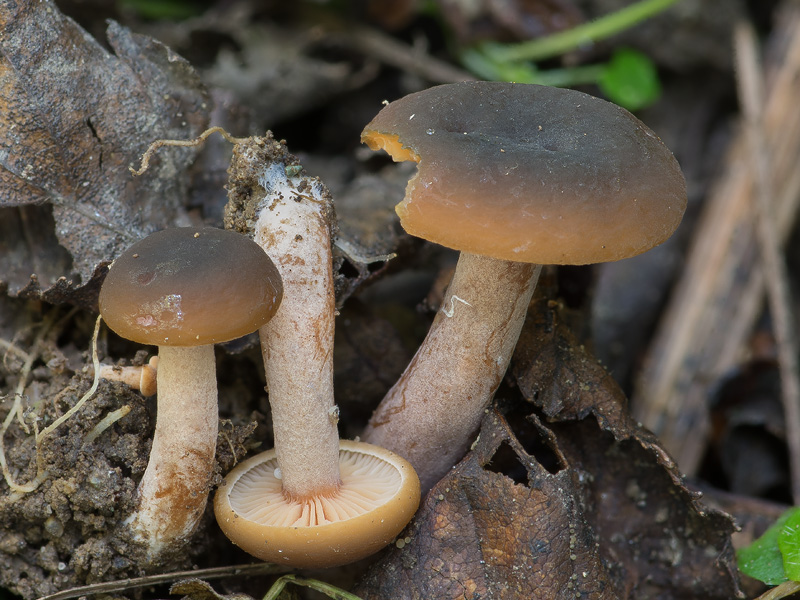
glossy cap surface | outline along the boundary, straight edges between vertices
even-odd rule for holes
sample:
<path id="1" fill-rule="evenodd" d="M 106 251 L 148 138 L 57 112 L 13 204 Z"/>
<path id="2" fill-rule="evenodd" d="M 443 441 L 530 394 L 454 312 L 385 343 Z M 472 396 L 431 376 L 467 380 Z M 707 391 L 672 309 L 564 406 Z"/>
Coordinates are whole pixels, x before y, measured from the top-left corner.
<path id="1" fill-rule="evenodd" d="M 373 554 L 391 542 L 410 520 L 418 507 L 420 499 L 420 483 L 412 466 L 398 455 L 379 447 L 364 443 L 340 440 L 340 467 L 342 483 L 336 494 L 303 499 L 288 499 L 284 496 L 280 479 L 275 476 L 277 462 L 274 449 L 260 454 L 241 463 L 226 476 L 215 497 L 215 513 L 221 529 L 233 542 L 247 552 L 263 560 L 295 567 L 322 568 L 350 563 Z"/>
<path id="2" fill-rule="evenodd" d="M 174 228 L 159 231 L 136 243 L 114 261 L 101 288 L 99 303 L 102 316 L 110 328 L 122 337 L 144 344 L 174 346 L 188 346 L 210 344 L 231 340 L 253 332 L 270 319 L 277 309 L 282 297 L 282 284 L 278 270 L 263 250 L 249 238 L 239 233 L 213 228 Z"/>
<path id="3" fill-rule="evenodd" d="M 404 228 L 411 234 L 455 249 L 508 260 L 547 264 L 583 264 L 616 260 L 639 254 L 666 240 L 680 223 L 686 204 L 685 182 L 676 159 L 658 137 L 634 116 L 618 106 L 577 91 L 535 85 L 494 82 L 465 82 L 434 87 L 405 97 L 387 105 L 364 129 L 361 140 L 374 149 L 385 149 L 397 160 L 417 160 L 418 172 L 408 185 L 405 198 L 396 208 Z"/>

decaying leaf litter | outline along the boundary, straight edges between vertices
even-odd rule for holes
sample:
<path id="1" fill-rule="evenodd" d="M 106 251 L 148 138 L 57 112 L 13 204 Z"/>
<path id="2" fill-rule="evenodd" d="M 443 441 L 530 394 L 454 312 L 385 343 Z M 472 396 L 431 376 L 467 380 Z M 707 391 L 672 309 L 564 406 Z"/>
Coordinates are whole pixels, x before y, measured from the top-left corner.
<path id="1" fill-rule="evenodd" d="M 0 319 L 5 429 L 4 447 L 11 480 L 23 484 L 36 476 L 35 421 L 40 429 L 66 412 L 92 385 L 90 345 L 99 284 L 109 263 L 133 240 L 161 227 L 204 223 L 221 226 L 229 148 L 213 137 L 202 149 L 162 149 L 145 176 L 132 178 L 127 170 L 155 138 L 192 139 L 212 122 L 246 137 L 273 128 L 306 167 L 322 177 L 334 193 L 339 221 L 336 383 L 343 437 L 354 437 L 387 388 L 396 380 L 425 331 L 431 314 L 414 310 L 417 304 L 438 308 L 433 279 L 452 265 L 452 256 L 405 237 L 392 215 L 410 173 L 407 166 L 387 165 L 357 147 L 358 131 L 380 107 L 381 100 L 435 83 L 440 61 L 416 60 L 428 67 L 399 73 L 380 65 L 394 60 L 369 51 L 365 31 L 391 20 L 388 9 L 379 10 L 347 44 L 335 24 L 329 32 L 294 20 L 295 35 L 277 35 L 275 22 L 257 16 L 246 1 L 220 19 L 220 7 L 177 25 L 112 22 L 105 31 L 88 21 L 78 5 L 22 2 L 1 6 L 3 90 L 0 210 L 4 296 Z M 416 519 L 389 550 L 351 572 L 318 574 L 366 597 L 459 597 L 730 598 L 739 591 L 731 540 L 734 522 L 690 491 L 658 441 L 627 418 L 624 395 L 586 349 L 588 291 L 580 277 L 567 271 L 539 297 L 532 309 L 512 368 L 469 456 L 429 493 Z M 75 586 L 144 575 L 118 523 L 132 508 L 134 487 L 146 464 L 154 418 L 153 403 L 121 384 L 103 382 L 77 415 L 42 441 L 38 456 L 48 475 L 34 492 L 13 494 L 5 483 L 0 512 L 0 585 L 29 599 Z M 269 411 L 256 343 L 247 339 L 217 350 L 222 424 L 217 453 L 219 478 L 246 452 L 270 447 Z M 725 97 L 726 52 L 714 48 L 709 88 L 702 98 L 687 97 L 688 83 L 666 88 L 661 112 L 652 109 L 652 124 L 681 158 L 695 202 L 700 203 L 708 165 L 697 157 L 708 140 L 688 131 Z M 176 557 L 160 571 L 251 562 L 221 537 L 209 512 L 190 553 Z M 102 329 L 97 345 L 101 360 L 143 364 L 154 350 L 134 347 Z M 679 259 L 680 242 L 650 261 L 646 289 L 665 289 Z M 214 586 L 226 593 L 263 594 L 269 580 L 230 578 Z M 676 76 L 707 65 L 687 50 L 664 62 Z M 205 34 L 223 37 L 217 57 L 203 58 L 190 41 Z M 450 3 L 442 3 L 445 16 L 470 32 L 474 26 Z M 98 42 L 58 10 L 79 14 Z M 636 360 L 635 347 L 614 355 L 615 360 Z M 19 389 L 24 414 L 9 412 Z M 615 277 L 612 268 L 602 271 L 601 282 Z"/>

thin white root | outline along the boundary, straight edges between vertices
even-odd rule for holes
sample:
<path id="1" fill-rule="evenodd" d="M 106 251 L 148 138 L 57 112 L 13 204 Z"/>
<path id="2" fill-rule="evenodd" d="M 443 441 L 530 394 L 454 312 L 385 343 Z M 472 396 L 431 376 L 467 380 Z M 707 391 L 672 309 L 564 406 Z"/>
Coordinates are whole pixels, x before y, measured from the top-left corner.
<path id="1" fill-rule="evenodd" d="M 140 168 L 136 170 L 131 167 L 129 169 L 133 176 L 139 176 L 148 170 L 151 157 L 159 148 L 167 146 L 176 147 L 195 147 L 199 145 L 213 133 L 220 133 L 225 140 L 233 144 L 244 142 L 247 138 L 238 138 L 230 135 L 226 130 L 218 126 L 207 129 L 196 138 L 189 140 L 159 139 L 153 142 L 148 148 L 142 156 Z"/>
<path id="2" fill-rule="evenodd" d="M 128 404 L 118 409 L 109 413 L 100 421 L 94 427 L 84 439 L 84 446 L 90 444 L 106 430 L 116 422 L 127 415 L 131 410 L 131 408 Z"/>
<path id="3" fill-rule="evenodd" d="M 95 376 L 91 388 L 80 398 L 76 404 L 42 431 L 36 431 L 35 437 L 37 473 L 33 479 L 24 484 L 17 483 L 11 473 L 6 460 L 4 444 L 4 436 L 15 414 L 14 407 L 9 413 L 0 429 L 0 465 L 5 480 L 12 492 L 22 495 L 36 490 L 47 478 L 48 474 L 44 468 L 41 450 L 41 444 L 47 436 L 76 413 L 88 399 L 92 397 L 96 391 L 99 383 L 99 375 L 100 365 L 97 354 L 97 340 L 101 319 L 98 315 L 92 338 L 92 358 Z M 18 392 L 15 398 L 15 405 L 22 396 Z M 32 356 L 38 353 L 32 352 Z"/>

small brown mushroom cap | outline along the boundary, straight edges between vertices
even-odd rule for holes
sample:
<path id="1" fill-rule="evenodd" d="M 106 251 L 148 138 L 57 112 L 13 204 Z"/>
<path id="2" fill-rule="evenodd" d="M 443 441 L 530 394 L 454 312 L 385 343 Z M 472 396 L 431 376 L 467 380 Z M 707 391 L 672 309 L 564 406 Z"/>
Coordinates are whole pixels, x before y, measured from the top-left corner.
<path id="1" fill-rule="evenodd" d="M 276 477 L 277 462 L 274 450 L 267 451 L 242 462 L 226 476 L 215 497 L 215 513 L 221 529 L 234 543 L 252 555 L 263 560 L 296 567 L 319 568 L 346 564 L 371 555 L 392 541 L 412 517 L 420 502 L 420 484 L 413 467 L 398 455 L 379 447 L 360 442 L 340 441 L 341 486 L 336 493 L 307 499 L 285 498 L 280 478 Z"/>
<path id="2" fill-rule="evenodd" d="M 119 335 L 142 344 L 180 346 L 211 344 L 231 340 L 253 332 L 270 319 L 277 309 L 282 297 L 282 283 L 277 269 L 265 252 L 247 236 L 230 231 L 212 228 L 173 228 L 156 232 L 133 245 L 114 261 L 102 286 L 99 298 L 100 311 L 109 327 Z"/>
<path id="3" fill-rule="evenodd" d="M 405 230 L 414 235 L 455 249 L 514 261 L 547 264 L 583 264 L 616 260 L 639 254 L 668 239 L 680 222 L 686 206 L 686 186 L 677 161 L 657 136 L 634 116 L 618 106 L 578 91 L 534 85 L 496 82 L 465 82 L 434 87 L 402 98 L 385 106 L 363 131 L 362 140 L 374 150 L 384 149 L 396 159 L 419 161 L 418 174 L 409 182 L 404 200 L 396 209 Z"/>

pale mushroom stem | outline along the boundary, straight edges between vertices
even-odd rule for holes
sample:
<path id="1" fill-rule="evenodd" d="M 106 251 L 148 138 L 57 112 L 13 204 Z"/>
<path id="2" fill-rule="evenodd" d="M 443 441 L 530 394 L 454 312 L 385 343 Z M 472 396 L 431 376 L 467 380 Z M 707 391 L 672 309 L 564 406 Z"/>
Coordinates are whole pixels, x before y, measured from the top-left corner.
<path id="1" fill-rule="evenodd" d="M 148 546 L 148 556 L 157 558 L 173 548 L 180 548 L 188 540 L 203 514 L 207 501 L 213 470 L 218 428 L 216 368 L 213 344 L 193 347 L 160 347 L 157 375 L 157 421 L 149 461 L 138 489 L 138 510 L 127 520 L 136 537 Z"/>
<path id="2" fill-rule="evenodd" d="M 259 330 L 272 417 L 275 448 L 284 494 L 296 500 L 335 492 L 340 485 L 338 419 L 333 390 L 333 349 L 335 302 L 332 270 L 330 229 L 331 205 L 317 182 L 306 185 L 301 194 L 286 176 L 282 163 L 268 167 L 263 184 L 268 196 L 255 227 L 255 240 L 274 260 L 283 280 L 284 298 L 274 317 Z"/>
<path id="3" fill-rule="evenodd" d="M 420 478 L 423 491 L 427 490 L 447 472 L 464 453 L 468 444 L 505 373 L 518 339 L 529 303 L 541 270 L 540 265 L 507 261 L 462 252 L 442 305 L 424 341 L 401 377 L 384 398 L 374 413 L 363 436 L 364 441 L 393 450 L 411 462 Z"/>
<path id="4" fill-rule="evenodd" d="M 115 365 L 101 364 L 99 372 L 99 378 L 111 381 L 119 381 L 124 383 L 133 389 L 137 389 L 145 396 L 150 396 L 155 394 L 157 390 L 157 385 L 156 380 L 157 374 L 158 356 L 153 356 L 147 364 L 139 366 L 128 366 L 120 367 Z"/>

